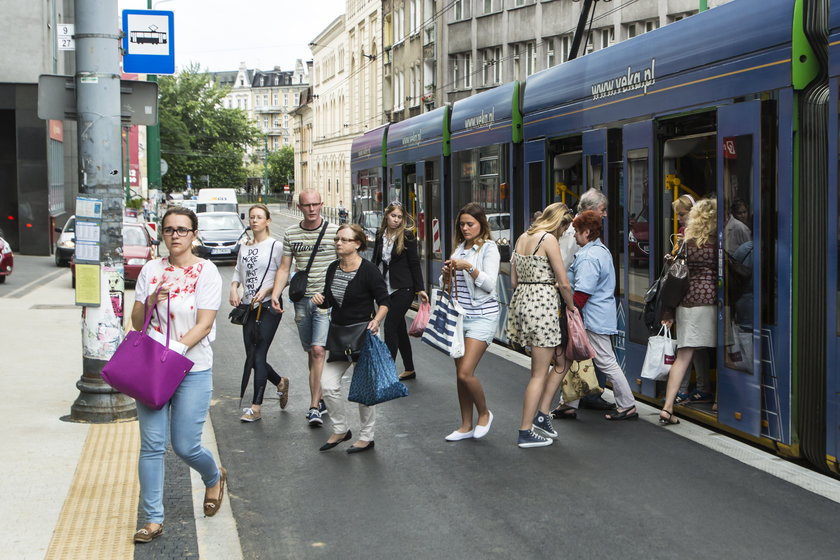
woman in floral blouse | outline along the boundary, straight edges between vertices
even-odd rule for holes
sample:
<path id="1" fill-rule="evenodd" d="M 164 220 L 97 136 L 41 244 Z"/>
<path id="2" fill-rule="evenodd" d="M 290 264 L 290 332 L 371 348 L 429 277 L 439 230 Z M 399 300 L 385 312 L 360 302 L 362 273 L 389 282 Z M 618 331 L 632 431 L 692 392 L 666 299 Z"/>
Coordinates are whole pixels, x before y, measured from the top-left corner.
<path id="1" fill-rule="evenodd" d="M 717 319 L 716 315 L 717 291 L 715 284 L 717 265 L 716 256 L 717 220 L 716 200 L 712 199 L 703 199 L 693 206 L 689 214 L 684 241 L 689 272 L 689 290 L 675 312 L 676 321 L 679 326 L 677 337 L 678 350 L 675 361 L 670 370 L 667 383 L 666 396 L 659 420 L 661 424 L 668 425 L 680 423 L 673 416 L 674 402 L 683 379 L 691 363 L 696 349 L 707 347 L 717 347 Z M 662 324 L 670 328 L 674 321 L 674 310 L 666 308 L 663 313 Z"/>

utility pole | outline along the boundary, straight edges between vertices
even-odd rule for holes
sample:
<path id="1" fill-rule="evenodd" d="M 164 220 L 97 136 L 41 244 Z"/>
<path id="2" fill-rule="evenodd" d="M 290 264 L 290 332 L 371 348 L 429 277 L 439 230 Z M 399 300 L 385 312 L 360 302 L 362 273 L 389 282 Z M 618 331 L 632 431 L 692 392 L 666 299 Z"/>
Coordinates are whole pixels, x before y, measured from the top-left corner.
<path id="1" fill-rule="evenodd" d="M 268 137 L 266 134 L 264 137 L 264 169 L 263 186 L 264 200 L 267 201 L 267 197 L 269 193 L 269 173 L 268 164 L 269 166 L 268 158 L 269 154 L 268 149 Z"/>
<path id="2" fill-rule="evenodd" d="M 99 243 L 99 260 L 100 306 L 84 306 L 82 313 L 83 374 L 77 384 L 80 394 L 71 408 L 71 420 L 83 422 L 107 422 L 136 417 L 136 408 L 133 400 L 109 387 L 101 378 L 101 371 L 123 338 L 124 286 L 122 247 L 122 226 L 124 207 L 124 195 L 121 184 L 121 140 L 120 60 L 118 19 L 118 8 L 116 0 L 75 0 L 76 73 L 75 77 L 78 123 L 78 164 L 80 176 L 80 189 L 84 195 L 101 201 L 101 223 Z"/>

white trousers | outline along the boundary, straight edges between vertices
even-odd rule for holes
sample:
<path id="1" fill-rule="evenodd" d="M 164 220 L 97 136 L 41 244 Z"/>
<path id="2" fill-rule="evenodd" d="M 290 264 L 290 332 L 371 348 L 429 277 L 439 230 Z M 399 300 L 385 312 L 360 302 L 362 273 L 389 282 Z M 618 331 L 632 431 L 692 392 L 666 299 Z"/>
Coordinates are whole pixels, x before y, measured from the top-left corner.
<path id="1" fill-rule="evenodd" d="M 322 396 L 328 408 L 334 434 L 342 434 L 348 431 L 349 427 L 346 416 L 346 408 L 347 404 L 346 397 L 342 397 L 341 380 L 344 374 L 353 363 L 343 360 L 334 362 L 325 362 L 321 378 Z M 361 423 L 360 441 L 374 441 L 375 407 L 358 404 Z"/>

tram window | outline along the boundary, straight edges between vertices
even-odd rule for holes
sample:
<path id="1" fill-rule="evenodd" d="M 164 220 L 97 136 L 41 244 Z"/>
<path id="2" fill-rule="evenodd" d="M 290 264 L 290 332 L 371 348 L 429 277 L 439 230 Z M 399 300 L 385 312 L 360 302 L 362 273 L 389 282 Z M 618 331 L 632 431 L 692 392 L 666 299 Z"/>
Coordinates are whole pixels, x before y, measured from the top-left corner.
<path id="1" fill-rule="evenodd" d="M 630 320 L 628 326 L 630 341 L 646 345 L 649 333 L 643 319 L 644 311 L 644 295 L 649 285 L 648 272 L 649 234 L 650 230 L 648 202 L 649 198 L 648 148 L 628 150 L 627 175 L 627 189 L 626 210 L 629 220 L 629 229 L 627 237 L 627 248 L 630 259 L 627 290 L 629 302 L 629 312 Z"/>
<path id="2" fill-rule="evenodd" d="M 554 155 L 552 159 L 552 174 L 554 181 L 554 202 L 562 202 L 571 207 L 575 204 L 579 196 L 584 192 L 583 183 L 583 176 L 581 159 L 582 151 L 578 150 L 574 151 L 562 153 Z"/>
<path id="3" fill-rule="evenodd" d="M 603 155 L 587 155 L 587 160 L 588 188 L 593 188 L 600 191 L 603 191 L 604 183 L 603 171 L 604 165 L 604 160 Z"/>
<path id="4" fill-rule="evenodd" d="M 453 198 L 454 207 L 456 211 L 469 202 L 479 203 L 487 213 L 501 213 L 510 211 L 507 189 L 501 187 L 506 181 L 506 151 L 501 145 L 493 145 L 471 150 L 465 150 L 452 155 L 453 174 L 457 177 L 457 188 Z"/>
<path id="5" fill-rule="evenodd" d="M 760 200 L 756 202 L 760 223 L 760 252 L 759 257 L 760 269 L 766 271 L 777 271 L 778 226 L 779 198 L 779 190 L 777 186 L 777 149 L 778 143 L 777 116 L 778 106 L 776 100 L 764 100 L 762 104 L 761 176 L 760 181 Z M 761 325 L 771 325 L 776 323 L 778 283 L 775 272 L 761 275 Z"/>
<path id="6" fill-rule="evenodd" d="M 543 171 L 542 162 L 532 162 L 528 164 L 529 182 L 529 207 L 528 211 L 529 217 L 537 211 L 541 211 L 546 205 L 546 196 L 543 185 Z M 521 232 L 517 231 L 517 237 Z"/>
<path id="7" fill-rule="evenodd" d="M 724 180 L 723 184 L 725 221 L 723 237 L 725 267 L 723 271 L 724 301 L 724 342 L 725 346 L 724 359 L 728 368 L 751 371 L 753 316 L 754 301 L 752 283 L 753 252 L 752 217 L 753 208 L 752 189 L 754 168 L 752 155 L 753 139 L 752 135 L 724 137 L 722 149 L 723 154 Z"/>
<path id="8" fill-rule="evenodd" d="M 352 212 L 353 220 L 365 229 L 369 239 L 373 239 L 381 222 L 382 214 L 382 193 L 383 183 L 379 168 L 362 170 L 355 173 L 352 186 L 353 192 Z"/>

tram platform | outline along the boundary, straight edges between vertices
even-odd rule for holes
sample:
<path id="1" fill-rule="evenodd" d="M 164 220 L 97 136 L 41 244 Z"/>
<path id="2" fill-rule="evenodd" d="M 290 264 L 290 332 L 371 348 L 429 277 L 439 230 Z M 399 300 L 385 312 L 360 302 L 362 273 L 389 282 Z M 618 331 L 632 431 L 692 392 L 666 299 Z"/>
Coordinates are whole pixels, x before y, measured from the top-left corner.
<path id="1" fill-rule="evenodd" d="M 679 426 L 659 427 L 656 409 L 639 403 L 640 422 L 607 422 L 600 411 L 582 410 L 575 421 L 554 421 L 559 437 L 551 447 L 523 450 L 515 446 L 523 393 L 529 375 L 526 357 L 494 344 L 477 369 L 496 420 L 486 439 L 449 443 L 442 438 L 458 424 L 453 360 L 413 340 L 418 378 L 408 382 L 410 396 L 377 407 L 376 450 L 348 456 L 341 447 L 322 454 L 317 449 L 328 438 L 328 428 L 310 429 L 304 417 L 308 404 L 306 357 L 299 345 L 292 314 L 283 318 L 268 359 L 281 374 L 291 378 L 289 406 L 282 412 L 275 400 L 266 399 L 260 423 L 240 424 L 239 387 L 244 356 L 239 328 L 219 317 L 214 366 L 215 393 L 204 437 L 229 472 L 228 492 L 219 515 L 208 520 L 201 515 L 201 482 L 175 458 L 168 457 L 165 534 L 150 544 L 134 546 L 130 539 L 137 525 L 137 422 L 100 425 L 63 423 L 77 392 L 75 385 L 81 370 L 79 311 L 73 307 L 69 279 L 63 276 L 18 298 L 0 299 L 4 315 L 17 321 L 0 321 L 7 395 L 0 412 L 8 427 L 3 437 L 5 476 L 0 477 L 3 558 L 389 558 L 406 555 L 418 558 L 519 558 L 641 556 L 655 558 L 726 556 L 736 558 L 835 557 L 840 538 L 835 528 L 840 508 L 840 482 L 683 419 Z M 292 219 L 276 216 L 275 235 Z M 31 352 L 33 332 L 44 348 Z M 227 282 L 233 269 L 223 266 L 220 273 Z M 54 305 L 49 311 L 31 311 L 35 305 Z M 359 425 L 351 408 L 351 430 Z"/>

